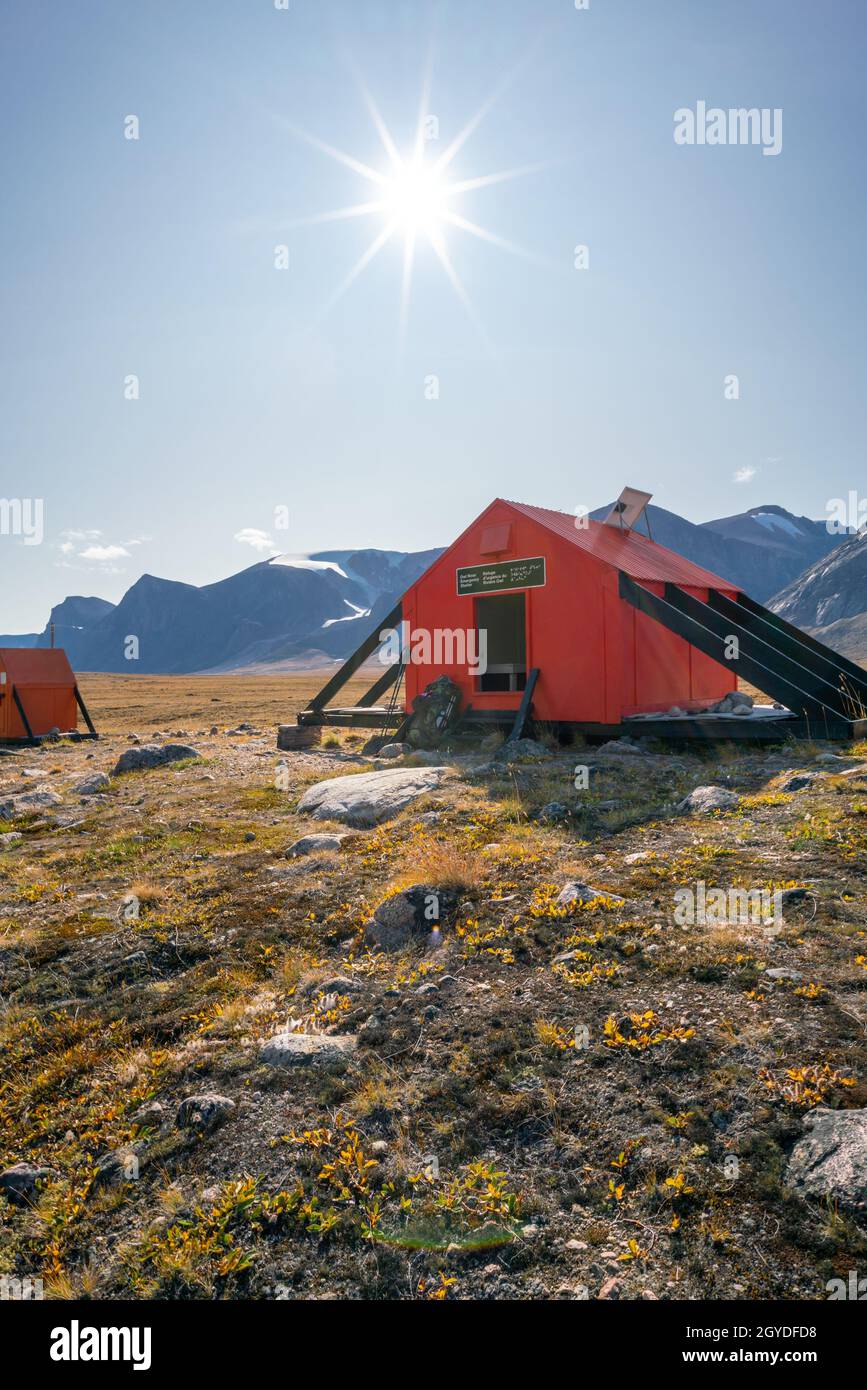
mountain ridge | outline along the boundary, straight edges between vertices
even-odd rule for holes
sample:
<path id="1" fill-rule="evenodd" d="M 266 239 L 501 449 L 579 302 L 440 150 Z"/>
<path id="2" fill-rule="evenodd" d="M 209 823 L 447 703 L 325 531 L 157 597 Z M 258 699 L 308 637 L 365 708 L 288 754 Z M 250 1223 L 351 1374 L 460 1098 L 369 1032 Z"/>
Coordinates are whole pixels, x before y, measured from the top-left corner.
<path id="1" fill-rule="evenodd" d="M 52 623 L 57 644 L 65 647 L 76 669 L 163 674 L 325 666 L 349 655 L 406 590 L 442 552 L 441 548 L 413 552 L 361 547 L 271 556 L 204 587 L 143 573 L 115 605 L 94 596 L 71 595 L 54 607 L 42 633 L 0 636 L 0 646 L 49 646 Z M 851 600 L 841 608 L 838 590 L 827 594 L 806 576 L 821 576 L 853 539 L 830 534 L 823 522 L 797 516 L 770 502 L 729 517 L 697 524 L 652 503 L 646 510 L 652 539 L 719 575 L 764 603 L 784 605 L 783 615 L 812 630 L 835 624 L 834 638 L 863 644 L 867 618 L 859 624 L 859 615 L 867 612 L 867 569 L 845 568 Z M 598 520 L 608 515 L 610 505 L 590 514 Z M 811 608 L 810 593 L 819 595 Z"/>

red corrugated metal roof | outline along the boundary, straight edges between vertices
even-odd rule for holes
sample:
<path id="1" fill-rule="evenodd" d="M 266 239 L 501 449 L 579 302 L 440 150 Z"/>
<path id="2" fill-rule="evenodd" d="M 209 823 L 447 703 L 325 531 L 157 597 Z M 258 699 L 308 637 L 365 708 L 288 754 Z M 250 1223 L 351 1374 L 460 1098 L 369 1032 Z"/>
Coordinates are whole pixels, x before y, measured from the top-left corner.
<path id="1" fill-rule="evenodd" d="M 42 685 L 73 686 L 76 679 L 63 648 L 0 648 L 0 668 L 4 669 L 10 682 L 23 687 Z"/>
<path id="2" fill-rule="evenodd" d="M 738 586 L 699 566 L 636 531 L 621 531 L 618 527 L 587 519 L 586 528 L 577 528 L 575 515 L 500 498 L 510 506 L 603 562 L 623 571 L 635 580 L 670 582 L 691 587 L 708 587 L 737 591 Z"/>

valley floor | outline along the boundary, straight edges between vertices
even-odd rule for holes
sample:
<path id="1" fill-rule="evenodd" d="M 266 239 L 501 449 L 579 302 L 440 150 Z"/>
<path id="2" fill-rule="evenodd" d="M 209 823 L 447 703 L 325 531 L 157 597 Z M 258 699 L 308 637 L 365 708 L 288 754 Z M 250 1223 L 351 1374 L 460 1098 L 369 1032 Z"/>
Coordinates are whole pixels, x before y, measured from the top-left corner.
<path id="1" fill-rule="evenodd" d="M 63 742 L 0 756 L 0 801 L 39 784 L 61 794 L 59 804 L 0 823 L 0 1170 L 25 1162 L 47 1170 L 30 1201 L 0 1200 L 0 1276 L 43 1279 L 46 1297 L 486 1299 L 825 1299 L 827 1281 L 865 1266 L 864 1214 L 795 1195 L 784 1182 L 788 1157 L 812 1109 L 867 1105 L 867 747 L 614 753 L 575 746 L 507 761 L 494 746 L 444 751 L 441 783 L 381 827 L 353 832 L 335 850 L 289 859 L 285 850 L 304 834 L 347 830 L 298 813 L 300 794 L 318 780 L 414 762 L 373 763 L 359 754 L 363 735 L 329 735 L 319 750 L 278 755 L 274 733 L 322 682 L 316 677 L 84 677 L 81 684 L 103 738 L 96 744 Z M 795 890 L 778 935 L 760 925 L 677 926 L 674 893 L 702 882 L 708 887 Z M 377 905 L 414 884 L 454 892 L 458 910 L 438 935 L 394 952 L 369 949 L 363 931 Z M 354 1038 L 345 1067 L 274 1068 L 261 1059 L 262 1044 L 289 1027 L 304 1035 Z M 74 790 L 82 778 L 112 769 L 134 733 L 141 740 L 192 743 L 198 757 L 116 777 L 95 797 Z M 713 814 L 676 814 L 678 801 L 708 783 L 737 792 L 737 805 Z M 177 1124 L 178 1105 L 191 1095 L 227 1098 L 211 1133 Z M 570 880 L 596 889 L 584 903 L 557 904 Z M 816 775 L 795 791 L 780 790 L 798 768 Z M 588 768 L 589 790 L 575 789 L 578 768 Z"/>

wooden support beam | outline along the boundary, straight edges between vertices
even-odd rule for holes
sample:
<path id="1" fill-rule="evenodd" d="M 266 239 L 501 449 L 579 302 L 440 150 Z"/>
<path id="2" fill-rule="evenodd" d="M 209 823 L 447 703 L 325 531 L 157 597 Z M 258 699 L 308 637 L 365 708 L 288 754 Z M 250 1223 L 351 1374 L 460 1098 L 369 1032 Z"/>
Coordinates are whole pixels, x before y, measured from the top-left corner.
<path id="1" fill-rule="evenodd" d="M 13 683 L 12 690 L 12 696 L 25 728 L 27 736 L 30 742 L 34 744 L 38 742 L 34 734 L 16 686 Z"/>
<path id="2" fill-rule="evenodd" d="M 311 711 L 321 711 L 363 663 L 381 644 L 379 633 L 385 628 L 398 628 L 402 620 L 402 603 L 398 602 L 391 612 L 378 622 L 375 628 L 350 657 L 345 662 L 311 701 L 310 706 Z"/>
<path id="3" fill-rule="evenodd" d="M 388 667 L 383 674 L 365 693 L 357 702 L 356 707 L 361 708 L 369 707 L 377 704 L 382 696 L 399 678 L 402 668 L 402 663 L 398 662 Z"/>
<path id="4" fill-rule="evenodd" d="M 98 735 L 88 710 L 76 683 L 74 690 L 76 701 L 89 730 L 90 734 L 94 739 L 98 738 Z"/>
<path id="5" fill-rule="evenodd" d="M 528 674 L 526 683 L 521 702 L 511 731 L 506 741 L 508 743 L 516 741 L 521 738 L 531 707 L 534 690 L 540 673 L 539 668 L 531 668 Z"/>

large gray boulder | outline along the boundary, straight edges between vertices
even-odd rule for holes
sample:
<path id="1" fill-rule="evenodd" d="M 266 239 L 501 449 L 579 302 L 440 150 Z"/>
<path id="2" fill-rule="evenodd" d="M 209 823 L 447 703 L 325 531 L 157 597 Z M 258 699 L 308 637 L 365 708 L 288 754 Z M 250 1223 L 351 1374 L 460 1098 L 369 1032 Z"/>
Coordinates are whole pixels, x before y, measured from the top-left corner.
<path id="1" fill-rule="evenodd" d="M 40 785 L 30 791 L 12 795 L 0 800 L 0 819 L 9 820 L 38 813 L 48 807 L 59 804 L 63 798 L 46 786 Z"/>
<path id="2" fill-rule="evenodd" d="M 190 746 L 179 744 L 146 744 L 125 750 L 120 756 L 113 770 L 115 776 L 126 772 L 150 769 L 173 762 L 200 757 L 198 751 Z"/>
<path id="3" fill-rule="evenodd" d="M 785 1174 L 786 1185 L 801 1196 L 820 1199 L 831 1198 L 846 1207 L 860 1212 L 867 1211 L 867 1109 L 840 1111 L 818 1108 L 805 1117 L 804 1123 L 809 1132 L 800 1139 L 793 1149 Z"/>
<path id="4" fill-rule="evenodd" d="M 355 1037 L 350 1035 L 322 1035 L 286 1033 L 275 1035 L 264 1044 L 260 1052 L 260 1060 L 268 1066 L 283 1069 L 297 1069 L 317 1066 L 328 1068 L 345 1065 L 357 1046 Z"/>
<path id="5" fill-rule="evenodd" d="M 339 777 L 315 784 L 304 793 L 298 805 L 298 811 L 322 820 L 337 820 L 357 828 L 369 828 L 388 820 L 417 798 L 435 789 L 444 775 L 442 768 L 408 768 L 383 770 L 369 773 Z"/>
<path id="6" fill-rule="evenodd" d="M 739 803 L 740 797 L 734 792 L 718 786 L 709 785 L 696 788 L 677 805 L 677 812 L 684 815 L 699 814 L 707 814 L 717 811 L 734 809 Z"/>

